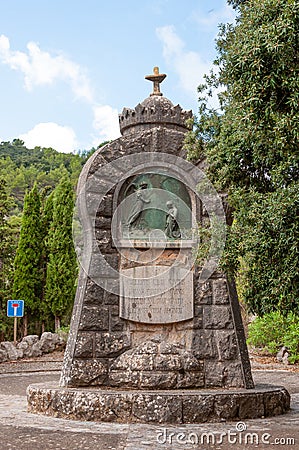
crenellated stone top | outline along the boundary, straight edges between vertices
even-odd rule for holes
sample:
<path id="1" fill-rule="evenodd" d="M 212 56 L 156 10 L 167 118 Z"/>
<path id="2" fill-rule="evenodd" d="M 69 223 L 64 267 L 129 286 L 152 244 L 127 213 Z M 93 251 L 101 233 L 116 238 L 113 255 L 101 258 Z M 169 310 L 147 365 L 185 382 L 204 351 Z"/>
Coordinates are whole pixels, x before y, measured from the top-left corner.
<path id="1" fill-rule="evenodd" d="M 123 110 L 119 117 L 120 130 L 122 135 L 132 131 L 132 126 L 136 132 L 136 127 L 144 129 L 147 129 L 154 126 L 162 126 L 170 128 L 183 128 L 184 132 L 191 127 L 186 125 L 186 120 L 192 117 L 192 111 L 186 111 L 182 109 L 180 105 L 174 106 L 170 100 L 164 97 L 160 90 L 160 85 L 166 77 L 166 74 L 159 74 L 159 67 L 154 67 L 152 75 L 145 76 L 145 78 L 153 83 L 153 91 L 150 96 L 136 106 L 135 109 L 125 108 Z"/>
<path id="2" fill-rule="evenodd" d="M 186 124 L 186 120 L 192 117 L 192 110 L 187 111 L 183 110 L 180 105 L 174 106 L 170 100 L 162 96 L 156 95 L 152 95 L 143 101 L 144 102 L 138 104 L 135 109 L 125 108 L 119 116 L 119 121 L 121 134 L 126 134 L 127 131 L 131 131 L 132 127 L 142 126 L 142 128 L 148 128 L 156 125 L 174 128 L 183 128 L 184 131 L 189 128 Z"/>

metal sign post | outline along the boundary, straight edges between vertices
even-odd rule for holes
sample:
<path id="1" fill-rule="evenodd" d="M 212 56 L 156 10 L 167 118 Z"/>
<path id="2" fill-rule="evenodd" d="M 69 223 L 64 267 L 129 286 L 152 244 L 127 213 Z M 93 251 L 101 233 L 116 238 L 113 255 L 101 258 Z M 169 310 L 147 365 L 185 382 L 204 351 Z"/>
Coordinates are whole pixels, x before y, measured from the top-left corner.
<path id="1" fill-rule="evenodd" d="M 24 313 L 24 301 L 22 300 L 8 300 L 7 303 L 7 316 L 10 317 L 14 317 L 14 343 L 16 346 L 17 338 L 17 318 L 19 317 L 23 317 Z"/>

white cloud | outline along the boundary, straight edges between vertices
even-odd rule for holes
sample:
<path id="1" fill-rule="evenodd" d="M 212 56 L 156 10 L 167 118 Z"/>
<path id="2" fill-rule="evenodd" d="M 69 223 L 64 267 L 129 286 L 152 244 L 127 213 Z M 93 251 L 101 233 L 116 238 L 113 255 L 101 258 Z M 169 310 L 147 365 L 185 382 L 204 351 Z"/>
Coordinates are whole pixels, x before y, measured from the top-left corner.
<path id="1" fill-rule="evenodd" d="M 185 44 L 176 33 L 174 26 L 164 26 L 156 29 L 157 36 L 161 41 L 163 45 L 163 55 L 166 61 L 178 74 L 182 88 L 193 95 L 196 93 L 197 87 L 203 80 L 203 75 L 209 72 L 210 64 L 203 60 L 199 53 L 192 51 L 185 50 Z"/>
<path id="2" fill-rule="evenodd" d="M 117 110 L 108 105 L 97 105 L 93 107 L 94 118 L 93 127 L 98 132 L 95 142 L 97 146 L 102 141 L 115 139 L 120 136 L 119 123 L 118 118 L 118 114 Z"/>
<path id="3" fill-rule="evenodd" d="M 9 39 L 4 35 L 0 35 L 0 59 L 3 63 L 8 65 L 12 69 L 23 73 L 25 86 L 28 91 L 32 90 L 34 86 L 43 85 L 50 85 L 59 80 L 64 81 L 69 84 L 75 97 L 91 102 L 93 97 L 92 92 L 88 78 L 84 70 L 77 64 L 62 55 L 53 56 L 49 53 L 40 49 L 37 43 L 31 41 L 27 45 L 27 53 L 11 50 Z"/>
<path id="4" fill-rule="evenodd" d="M 202 27 L 206 30 L 215 30 L 220 23 L 225 23 L 229 22 L 232 23 L 236 17 L 236 13 L 231 6 L 226 4 L 222 8 L 218 9 L 212 9 L 205 13 L 201 10 L 193 12 L 192 16 L 195 21 Z"/>
<path id="5" fill-rule="evenodd" d="M 27 45 L 27 52 L 15 51 L 11 49 L 9 40 L 7 36 L 1 34 L 0 39 L 0 63 L 6 64 L 13 70 L 21 72 L 24 77 L 24 83 L 26 91 L 31 91 L 37 86 L 48 86 L 53 84 L 58 81 L 62 81 L 68 84 L 76 98 L 86 101 L 92 109 L 94 118 L 92 125 L 96 134 L 93 140 L 95 146 L 105 140 L 109 140 L 114 139 L 120 136 L 118 121 L 118 114 L 117 110 L 108 105 L 100 105 L 96 103 L 86 72 L 77 64 L 61 54 L 54 55 L 42 50 L 36 42 L 29 42 Z M 58 125 L 56 122 L 38 123 L 32 130 L 18 137 L 30 148 L 37 146 L 48 147 L 52 147 L 59 151 L 66 152 L 71 152 L 79 147 L 74 130 L 70 127 Z"/>
<path id="6" fill-rule="evenodd" d="M 20 139 L 24 141 L 25 145 L 29 148 L 34 148 L 35 146 L 46 147 L 51 147 L 58 151 L 66 153 L 70 153 L 74 151 L 78 146 L 74 130 L 70 127 L 65 126 L 61 126 L 57 124 L 52 122 L 46 123 L 40 123 L 36 125 L 28 132 L 19 136 Z"/>

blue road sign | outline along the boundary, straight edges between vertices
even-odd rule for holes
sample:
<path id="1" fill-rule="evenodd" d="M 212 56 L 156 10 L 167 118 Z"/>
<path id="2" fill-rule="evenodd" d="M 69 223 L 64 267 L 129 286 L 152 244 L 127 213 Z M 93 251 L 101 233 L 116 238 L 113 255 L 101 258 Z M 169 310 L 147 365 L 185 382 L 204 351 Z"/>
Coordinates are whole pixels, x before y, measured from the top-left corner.
<path id="1" fill-rule="evenodd" d="M 24 313 L 24 300 L 8 300 L 7 303 L 7 316 L 10 317 L 23 317 Z"/>

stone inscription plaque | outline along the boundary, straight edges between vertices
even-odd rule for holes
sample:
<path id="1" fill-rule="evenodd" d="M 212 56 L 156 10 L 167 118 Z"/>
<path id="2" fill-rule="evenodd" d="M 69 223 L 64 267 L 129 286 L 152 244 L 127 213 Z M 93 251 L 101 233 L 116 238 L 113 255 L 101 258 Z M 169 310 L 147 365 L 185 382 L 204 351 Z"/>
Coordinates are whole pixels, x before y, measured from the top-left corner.
<path id="1" fill-rule="evenodd" d="M 126 269 L 123 269 L 120 275 L 121 279 L 120 313 L 120 317 L 132 321 L 153 324 L 163 324 L 183 321 L 193 318 L 194 313 L 193 308 L 193 272 L 186 269 L 174 266 L 145 266 Z"/>

